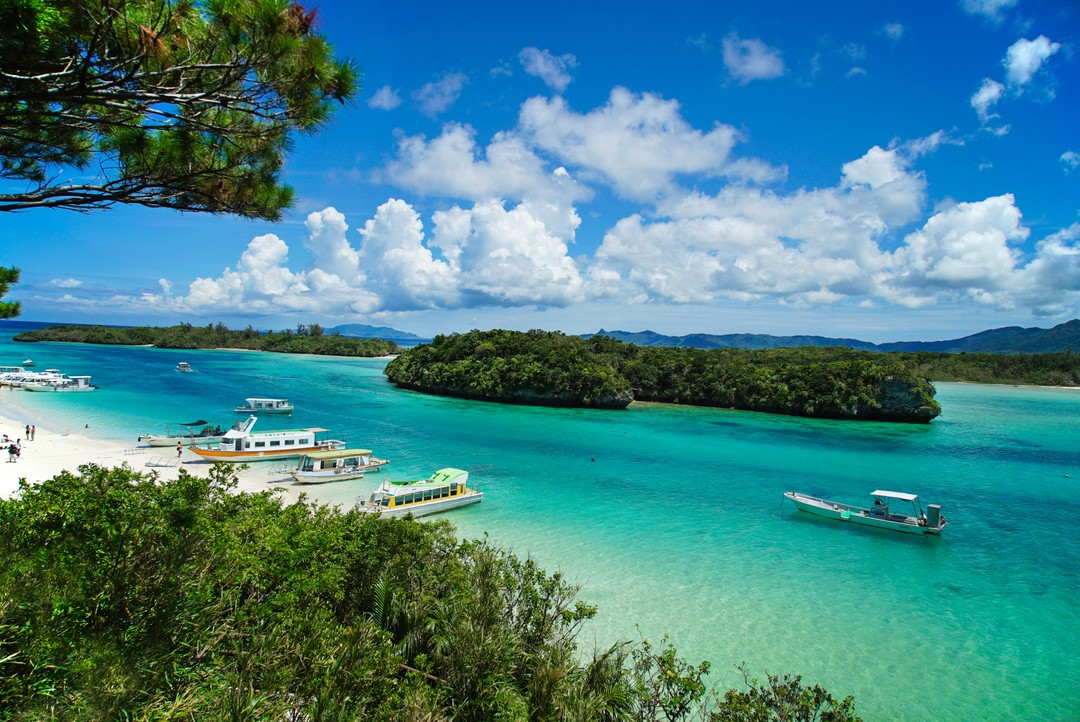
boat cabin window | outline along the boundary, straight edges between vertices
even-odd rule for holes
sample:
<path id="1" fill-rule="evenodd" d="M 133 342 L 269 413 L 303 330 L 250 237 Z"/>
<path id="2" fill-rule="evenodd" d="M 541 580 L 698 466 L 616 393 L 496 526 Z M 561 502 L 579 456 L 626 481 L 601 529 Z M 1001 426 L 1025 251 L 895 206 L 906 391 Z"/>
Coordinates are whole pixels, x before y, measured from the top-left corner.
<path id="1" fill-rule="evenodd" d="M 345 458 L 342 465 L 349 466 L 355 466 L 359 465 L 359 459 L 355 457 L 350 458 Z"/>
<path id="2" fill-rule="evenodd" d="M 265 446 L 265 442 L 259 441 L 254 443 L 255 448 L 263 447 Z"/>
<path id="3" fill-rule="evenodd" d="M 386 496 L 384 496 L 381 501 L 381 505 L 384 507 L 389 507 L 390 497 Z"/>
<path id="4" fill-rule="evenodd" d="M 458 487 L 459 486 L 455 483 L 454 483 L 450 485 L 450 495 L 453 496 L 457 495 Z"/>
<path id="5" fill-rule="evenodd" d="M 432 491 L 427 489 L 424 493 L 423 500 L 428 501 L 432 499 Z"/>
<path id="6" fill-rule="evenodd" d="M 310 445 L 311 443 L 311 439 L 309 438 L 298 439 L 298 443 L 306 445 Z"/>
<path id="7" fill-rule="evenodd" d="M 280 446 L 280 441 L 270 441 L 269 444 L 271 447 L 276 446 Z"/>
<path id="8" fill-rule="evenodd" d="M 236 439 L 235 442 L 235 450 L 237 451 L 241 451 L 242 449 L 242 445 L 243 441 L 240 439 Z"/>
<path id="9" fill-rule="evenodd" d="M 404 504 L 404 496 L 400 495 L 395 497 L 395 506 L 400 506 Z"/>
<path id="10" fill-rule="evenodd" d="M 294 440 L 290 439 L 288 439 L 284 441 L 284 445 L 292 445 L 294 444 Z"/>

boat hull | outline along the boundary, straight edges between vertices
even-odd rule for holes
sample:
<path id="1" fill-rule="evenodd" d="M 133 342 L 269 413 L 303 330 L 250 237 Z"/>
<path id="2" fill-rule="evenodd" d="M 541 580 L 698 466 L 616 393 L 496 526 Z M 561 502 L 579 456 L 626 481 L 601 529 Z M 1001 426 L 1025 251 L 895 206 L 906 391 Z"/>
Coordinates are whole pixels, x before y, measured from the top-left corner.
<path id="1" fill-rule="evenodd" d="M 357 506 L 358 510 L 365 513 L 380 514 L 381 518 L 398 518 L 410 515 L 417 517 L 434 514 L 482 502 L 483 492 L 474 492 L 460 496 L 418 503 L 396 508 L 385 508 L 373 505 L 368 502 Z"/>
<path id="2" fill-rule="evenodd" d="M 189 446 L 195 444 L 213 444 L 218 443 L 222 440 L 223 436 L 195 437 L 185 436 L 181 437 L 177 436 L 161 436 L 147 435 L 138 439 L 152 447 L 175 447 L 178 442 L 184 446 Z"/>
<path id="3" fill-rule="evenodd" d="M 295 411 L 294 407 L 271 409 L 254 409 L 243 407 L 238 407 L 234 409 L 234 413 L 238 413 L 260 415 L 290 415 Z"/>
<path id="4" fill-rule="evenodd" d="M 912 517 L 906 517 L 909 521 L 900 521 L 894 518 L 888 519 L 870 514 L 866 509 L 787 491 L 783 496 L 793 502 L 798 510 L 818 516 L 858 525 L 886 529 L 903 533 L 919 535 L 939 535 L 944 526 L 933 528 L 921 525 Z"/>
<path id="5" fill-rule="evenodd" d="M 263 461 L 292 458 L 296 458 L 305 453 L 329 450 L 329 446 L 321 445 L 309 447 L 301 447 L 277 450 L 254 451 L 250 450 L 242 451 L 235 451 L 208 449 L 192 448 L 191 451 L 210 462 L 221 462 L 238 463 Z"/>

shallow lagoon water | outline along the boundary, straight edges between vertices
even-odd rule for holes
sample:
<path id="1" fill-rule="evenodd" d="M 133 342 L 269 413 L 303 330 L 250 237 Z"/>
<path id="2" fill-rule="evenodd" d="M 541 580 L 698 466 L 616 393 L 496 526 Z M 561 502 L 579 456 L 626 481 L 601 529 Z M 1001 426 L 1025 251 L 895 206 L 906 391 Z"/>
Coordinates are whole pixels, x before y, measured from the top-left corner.
<path id="1" fill-rule="evenodd" d="M 385 476 L 419 478 L 444 465 L 465 468 L 486 496 L 482 504 L 445 515 L 465 537 L 485 534 L 582 584 L 581 597 L 599 606 L 597 618 L 583 631 L 583 647 L 667 633 L 684 657 L 712 661 L 714 680 L 732 686 L 742 679 L 733 664 L 745 661 L 752 674 L 795 672 L 839 695 L 855 694 L 858 710 L 866 719 L 1074 719 L 1080 716 L 1080 502 L 1080 391 L 938 383 L 943 415 L 928 426 L 812 420 L 724 410 L 637 404 L 622 412 L 518 407 L 435 397 L 395 389 L 382 376 L 383 361 L 220 351 L 184 351 L 68 344 L 15 344 L 5 329 L 0 332 L 0 364 L 33 356 L 38 366 L 91 375 L 103 389 L 93 394 L 38 394 L 0 390 L 0 413 L 62 431 L 66 428 L 133 443 L 137 434 L 160 431 L 166 421 L 234 421 L 233 406 L 247 396 L 287 396 L 299 409 L 292 419 L 265 417 L 256 428 L 322 426 L 393 461 Z M 797 513 L 782 501 L 782 491 L 795 490 L 854 503 L 866 502 L 875 487 L 913 492 L 942 505 L 950 524 L 940 540 L 849 526 Z M 374 473 L 361 481 L 311 486 L 307 492 L 323 502 L 350 504 L 382 478 Z M 176 362 L 189 361 L 197 373 L 175 373 Z"/>

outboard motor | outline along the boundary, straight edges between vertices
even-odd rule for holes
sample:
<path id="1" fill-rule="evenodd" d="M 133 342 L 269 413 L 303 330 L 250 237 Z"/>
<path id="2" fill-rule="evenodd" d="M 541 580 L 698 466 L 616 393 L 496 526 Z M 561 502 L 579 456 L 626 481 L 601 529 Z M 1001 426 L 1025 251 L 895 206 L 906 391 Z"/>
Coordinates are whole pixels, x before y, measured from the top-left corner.
<path id="1" fill-rule="evenodd" d="M 936 529 L 940 527 L 941 523 L 940 505 L 934 504 L 929 504 L 927 508 L 927 527 L 931 529 Z"/>

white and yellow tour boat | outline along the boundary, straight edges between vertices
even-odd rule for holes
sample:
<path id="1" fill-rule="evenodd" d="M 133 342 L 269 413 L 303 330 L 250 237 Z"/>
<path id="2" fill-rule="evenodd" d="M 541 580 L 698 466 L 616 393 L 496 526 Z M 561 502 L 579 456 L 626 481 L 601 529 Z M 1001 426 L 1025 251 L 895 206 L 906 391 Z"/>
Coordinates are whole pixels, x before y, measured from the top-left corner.
<path id="1" fill-rule="evenodd" d="M 253 415 L 246 420 L 233 426 L 216 445 L 191 447 L 191 451 L 208 461 L 215 462 L 248 462 L 292 458 L 308 452 L 326 451 L 344 447 L 345 441 L 318 438 L 319 434 L 329 432 L 323 428 L 313 428 L 252 432 L 253 428 L 258 419 Z"/>
<path id="2" fill-rule="evenodd" d="M 386 481 L 372 493 L 368 500 L 357 505 L 360 512 L 380 514 L 384 517 L 398 517 L 409 515 L 416 517 L 437 513 L 481 502 L 483 493 L 468 487 L 468 471 L 452 468 L 445 468 L 434 472 L 428 479 L 413 481 Z"/>
<path id="3" fill-rule="evenodd" d="M 377 471 L 390 461 L 373 457 L 371 450 L 363 449 L 342 449 L 325 451 L 307 452 L 301 455 L 299 463 L 295 470 L 289 472 L 297 483 L 315 483 L 355 479 L 363 477 L 366 472 Z"/>

